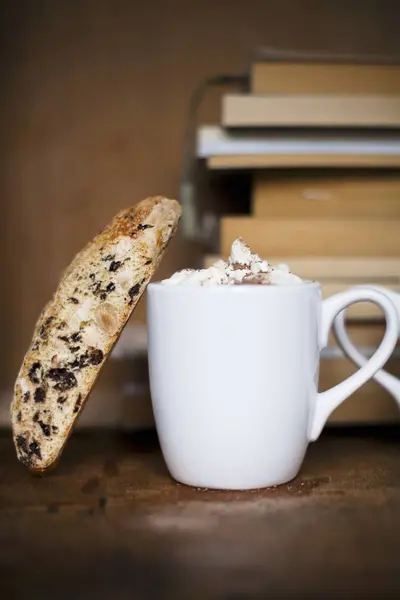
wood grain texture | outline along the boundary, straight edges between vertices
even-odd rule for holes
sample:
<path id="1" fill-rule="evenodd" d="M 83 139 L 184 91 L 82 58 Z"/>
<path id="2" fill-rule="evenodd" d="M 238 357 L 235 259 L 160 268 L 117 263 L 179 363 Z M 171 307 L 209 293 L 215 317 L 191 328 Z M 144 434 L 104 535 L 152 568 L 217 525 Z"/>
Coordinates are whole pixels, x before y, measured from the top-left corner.
<path id="1" fill-rule="evenodd" d="M 264 257 L 273 256 L 300 256 L 319 257 L 323 256 L 338 257 L 400 257 L 400 221 L 383 221 L 335 220 L 293 220 L 261 219 L 237 216 L 238 217 L 222 217 L 221 222 L 221 250 L 223 255 L 228 255 L 233 240 L 241 235 L 254 250 Z"/>
<path id="2" fill-rule="evenodd" d="M 284 63 L 279 64 L 264 62 L 257 62 L 252 65 L 251 74 L 251 90 L 253 94 L 306 94 L 310 93 L 321 94 L 400 94 L 400 67 L 396 65 L 364 65 L 340 64 Z"/>
<path id="3" fill-rule="evenodd" d="M 325 431 L 320 439 L 310 446 L 298 477 L 284 486 L 251 492 L 219 492 L 195 489 L 177 484 L 169 477 L 155 438 L 151 436 L 79 435 L 68 449 L 62 469 L 45 478 L 29 477 L 16 462 L 9 436 L 1 437 L 0 562 L 2 592 L 10 598 L 95 598 L 99 600 L 122 599 L 187 600 L 189 590 L 191 600 L 249 598 L 260 600 L 266 598 L 338 598 L 345 600 L 356 597 L 379 600 L 383 597 L 393 600 L 400 595 L 398 556 L 400 537 L 399 426 L 388 428 Z"/>

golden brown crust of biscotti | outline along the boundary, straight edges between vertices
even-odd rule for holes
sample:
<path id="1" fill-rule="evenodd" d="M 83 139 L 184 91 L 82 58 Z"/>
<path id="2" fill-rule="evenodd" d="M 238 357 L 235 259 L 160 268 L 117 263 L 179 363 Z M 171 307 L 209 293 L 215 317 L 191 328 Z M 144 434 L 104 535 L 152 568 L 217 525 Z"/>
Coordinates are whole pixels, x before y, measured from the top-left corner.
<path id="1" fill-rule="evenodd" d="M 107 227 L 79 252 L 63 274 L 53 298 L 46 304 L 36 324 L 31 345 L 24 359 L 16 381 L 11 409 L 14 442 L 19 460 L 31 470 L 41 472 L 54 467 L 95 382 L 121 332 L 155 271 L 178 224 L 181 210 L 178 202 L 161 197 L 147 198 L 133 207 L 120 212 Z"/>

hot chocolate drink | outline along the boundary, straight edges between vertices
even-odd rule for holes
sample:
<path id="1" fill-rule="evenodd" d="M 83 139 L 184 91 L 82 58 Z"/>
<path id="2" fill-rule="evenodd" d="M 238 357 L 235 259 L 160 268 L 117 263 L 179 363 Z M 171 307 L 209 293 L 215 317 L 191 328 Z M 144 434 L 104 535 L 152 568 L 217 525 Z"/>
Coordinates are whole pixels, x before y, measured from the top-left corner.
<path id="1" fill-rule="evenodd" d="M 255 284 L 268 285 L 285 285 L 300 284 L 304 281 L 295 274 L 291 273 L 288 266 L 284 264 L 272 266 L 266 260 L 262 260 L 258 254 L 252 251 L 242 238 L 237 238 L 232 244 L 230 257 L 227 261 L 219 260 L 209 268 L 197 270 L 191 269 L 185 269 L 177 272 L 168 279 L 161 282 L 166 285 L 198 285 L 202 286 L 219 285 Z"/>

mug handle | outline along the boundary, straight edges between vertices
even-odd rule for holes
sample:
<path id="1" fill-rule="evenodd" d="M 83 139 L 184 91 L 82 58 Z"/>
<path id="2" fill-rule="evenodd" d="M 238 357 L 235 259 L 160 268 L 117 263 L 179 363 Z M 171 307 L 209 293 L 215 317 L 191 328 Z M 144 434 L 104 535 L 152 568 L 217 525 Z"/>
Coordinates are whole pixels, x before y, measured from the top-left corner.
<path id="1" fill-rule="evenodd" d="M 341 348 L 348 357 L 356 366 L 361 367 L 366 364 L 367 360 L 361 353 L 353 343 L 347 333 L 345 323 L 345 311 L 343 311 L 334 319 L 333 328 L 336 340 Z M 377 371 L 374 378 L 387 392 L 391 394 L 400 408 L 400 379 L 382 369 Z M 361 286 L 365 289 L 374 289 L 383 293 L 395 304 L 398 314 L 398 324 L 399 328 L 398 335 L 400 334 L 400 295 L 387 288 L 372 286 Z"/>
<path id="2" fill-rule="evenodd" d="M 383 366 L 392 354 L 398 340 L 398 317 L 396 308 L 389 298 L 382 293 L 373 289 L 363 288 L 353 288 L 344 292 L 334 295 L 323 301 L 319 344 L 321 349 L 327 346 L 329 333 L 335 317 L 342 311 L 351 305 L 358 302 L 373 302 L 383 310 L 386 320 L 386 329 L 384 337 L 379 347 L 372 357 L 355 373 L 329 390 L 317 394 L 314 411 L 310 423 L 308 440 L 314 441 L 318 438 L 328 417 L 339 405 L 360 387 L 374 376 L 377 371 Z"/>

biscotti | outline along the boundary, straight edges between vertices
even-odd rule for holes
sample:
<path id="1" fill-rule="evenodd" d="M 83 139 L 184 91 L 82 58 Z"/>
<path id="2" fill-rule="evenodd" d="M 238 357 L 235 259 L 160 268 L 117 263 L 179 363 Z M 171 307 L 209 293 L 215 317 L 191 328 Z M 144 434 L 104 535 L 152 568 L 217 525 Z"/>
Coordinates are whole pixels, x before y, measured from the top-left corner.
<path id="1" fill-rule="evenodd" d="M 30 347 L 25 357 L 16 381 L 11 411 L 14 441 L 18 459 L 33 471 L 44 471 L 56 463 L 93 386 L 108 356 L 157 267 L 178 224 L 181 210 L 177 201 L 154 196 L 122 212 L 76 256 L 63 275 L 56 292 L 39 317 Z"/>

